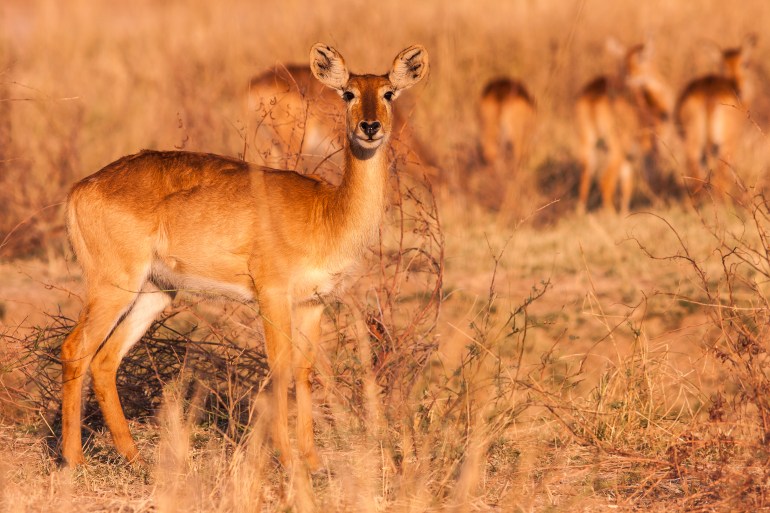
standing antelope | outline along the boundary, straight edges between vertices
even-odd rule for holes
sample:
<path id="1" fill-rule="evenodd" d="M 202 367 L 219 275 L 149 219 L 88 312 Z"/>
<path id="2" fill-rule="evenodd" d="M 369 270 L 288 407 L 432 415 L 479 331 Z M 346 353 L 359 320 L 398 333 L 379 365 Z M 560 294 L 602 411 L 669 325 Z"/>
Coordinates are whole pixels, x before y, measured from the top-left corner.
<path id="1" fill-rule="evenodd" d="M 709 157 L 713 158 L 712 183 L 718 193 L 728 193 L 730 188 L 729 164 L 734 154 L 747 108 L 752 99 L 753 91 L 747 70 L 751 51 L 756 46 L 756 35 L 750 33 L 740 47 L 728 49 L 722 52 L 723 73 L 719 75 L 712 74 L 692 80 L 685 88 L 678 100 L 676 110 L 676 121 L 684 140 L 688 175 L 686 184 L 692 192 L 700 191 L 707 175 L 706 170 L 710 165 Z"/>
<path id="2" fill-rule="evenodd" d="M 600 175 L 600 188 L 603 206 L 607 211 L 615 211 L 614 197 L 620 181 L 620 209 L 622 213 L 628 212 L 633 190 L 634 171 L 630 159 L 639 160 L 644 155 L 654 151 L 657 137 L 664 131 L 669 119 L 673 100 L 669 87 L 656 71 L 652 59 L 653 50 L 650 42 L 632 47 L 627 50 L 614 44 L 608 44 L 611 51 L 622 58 L 618 74 L 598 77 L 582 88 L 576 103 L 576 115 L 580 137 L 580 154 L 582 173 L 580 182 L 578 210 L 583 213 L 586 208 L 591 182 L 599 162 L 600 147 L 606 150 L 606 163 Z"/>
<path id="3" fill-rule="evenodd" d="M 479 106 L 480 140 L 481 155 L 484 162 L 489 165 L 499 164 L 510 156 L 512 168 L 515 172 L 522 163 L 529 149 L 536 111 L 534 100 L 522 83 L 513 79 L 503 77 L 495 79 L 487 83 L 482 92 Z"/>
<path id="4" fill-rule="evenodd" d="M 180 289 L 257 301 L 263 322 L 268 360 L 271 371 L 274 444 L 284 465 L 292 461 L 288 430 L 288 387 L 293 373 L 296 388 L 298 449 L 312 469 L 320 465 L 313 439 L 310 378 L 325 297 L 339 292 L 343 280 L 377 232 L 384 207 L 390 160 L 386 150 L 393 126 L 393 101 L 401 92 L 419 82 L 428 72 L 428 54 L 422 46 L 411 46 L 398 54 L 388 75 L 351 75 L 341 55 L 328 45 L 316 44 L 311 51 L 311 70 L 320 83 L 338 92 L 346 106 L 345 173 L 339 188 L 290 171 L 276 171 L 226 157 L 199 153 L 146 151 L 119 159 L 73 186 L 67 205 L 67 222 L 71 243 L 87 278 L 87 301 L 77 325 L 63 343 L 62 454 L 65 464 L 74 465 L 84 462 L 81 441 L 81 402 L 83 378 L 90 365 L 94 391 L 118 451 L 131 462 L 141 460 L 118 398 L 115 380 L 120 361 Z"/>

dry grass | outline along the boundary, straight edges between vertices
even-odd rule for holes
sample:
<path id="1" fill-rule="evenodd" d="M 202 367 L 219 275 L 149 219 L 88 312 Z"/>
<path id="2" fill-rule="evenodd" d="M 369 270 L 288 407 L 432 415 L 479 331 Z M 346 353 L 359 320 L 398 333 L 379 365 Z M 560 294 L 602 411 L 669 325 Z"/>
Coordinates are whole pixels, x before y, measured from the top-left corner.
<path id="1" fill-rule="evenodd" d="M 761 38 L 770 21 L 770 3 L 748 0 L 738 9 L 721 2 L 492 1 L 418 2 L 245 2 L 9 2 L 0 5 L 0 331 L 0 405 L 0 508 L 4 511 L 395 511 L 732 511 L 768 508 L 770 410 L 768 377 L 768 205 L 762 197 L 768 174 L 770 100 L 761 90 L 747 114 L 745 143 L 732 165 L 749 191 L 741 203 L 698 206 L 662 195 L 636 198 L 636 215 L 573 217 L 576 176 L 571 105 L 580 85 L 612 64 L 603 50 L 607 35 L 632 43 L 654 36 L 659 69 L 677 91 L 692 77 L 717 70 L 716 46 L 736 45 L 750 30 L 760 34 L 753 72 L 770 84 L 770 43 Z M 121 156 L 143 148 L 198 150 L 252 158 L 245 93 L 250 76 L 274 62 L 303 62 L 316 40 L 336 45 L 355 71 L 383 71 L 397 51 L 414 41 L 426 45 L 431 55 L 432 77 L 415 92 L 415 131 L 439 158 L 440 177 L 434 197 L 405 177 L 393 190 L 402 207 L 389 211 L 382 236 L 344 301 L 327 308 L 323 357 L 317 373 L 316 436 L 326 468 L 320 476 L 279 468 L 264 432 L 269 418 L 261 400 L 267 377 L 252 305 L 183 303 L 165 316 L 128 357 L 120 375 L 122 395 L 148 469 L 127 469 L 115 453 L 92 403 L 88 408 L 87 467 L 68 472 L 56 469 L 57 347 L 79 309 L 80 275 L 68 252 L 59 208 L 71 183 Z M 475 157 L 475 100 L 486 80 L 501 73 L 521 78 L 538 100 L 538 123 L 528 181 L 540 187 L 521 194 L 534 204 L 506 224 L 459 184 L 488 180 Z M 663 167 L 678 172 L 684 162 L 677 140 L 667 141 Z"/>

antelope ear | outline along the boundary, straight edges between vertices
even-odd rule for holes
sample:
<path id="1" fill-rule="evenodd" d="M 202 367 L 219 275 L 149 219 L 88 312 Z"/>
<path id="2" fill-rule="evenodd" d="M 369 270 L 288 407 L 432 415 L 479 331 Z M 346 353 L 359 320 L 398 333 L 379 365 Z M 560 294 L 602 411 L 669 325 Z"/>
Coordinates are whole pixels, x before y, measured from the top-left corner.
<path id="1" fill-rule="evenodd" d="M 396 90 L 402 90 L 411 87 L 420 81 L 423 77 L 427 75 L 429 68 L 429 61 L 426 49 L 420 45 L 413 45 L 399 53 L 395 59 L 391 70 L 388 77 L 391 83 Z"/>
<path id="2" fill-rule="evenodd" d="M 312 73 L 320 82 L 328 87 L 338 90 L 342 90 L 347 85 L 350 75 L 342 55 L 332 47 L 322 43 L 317 43 L 312 48 L 310 54 L 310 65 Z"/>

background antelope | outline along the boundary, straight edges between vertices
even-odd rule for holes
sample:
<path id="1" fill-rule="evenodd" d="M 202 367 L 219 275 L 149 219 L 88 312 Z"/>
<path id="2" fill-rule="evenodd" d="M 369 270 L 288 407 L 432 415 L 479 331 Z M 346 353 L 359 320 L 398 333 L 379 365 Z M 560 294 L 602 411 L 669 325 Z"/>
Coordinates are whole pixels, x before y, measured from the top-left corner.
<path id="1" fill-rule="evenodd" d="M 338 95 L 315 79 L 308 65 L 291 64 L 287 65 L 277 64 L 251 79 L 248 94 L 248 111 L 255 113 L 254 142 L 257 154 L 269 166 L 276 166 L 282 169 L 294 169 L 301 165 L 303 158 L 317 160 L 336 154 L 344 147 L 343 129 L 345 122 L 345 113 L 339 102 Z M 335 162 L 342 163 L 338 157 Z"/>
<path id="2" fill-rule="evenodd" d="M 624 213 L 628 211 L 634 187 L 634 159 L 637 169 L 643 156 L 655 150 L 656 138 L 663 132 L 668 123 L 673 102 L 669 87 L 656 70 L 653 60 L 653 48 L 649 42 L 626 49 L 611 39 L 607 48 L 621 59 L 617 74 L 597 77 L 582 89 L 576 102 L 576 115 L 580 140 L 579 155 L 582 171 L 579 189 L 578 210 L 582 212 L 586 209 L 592 177 L 599 166 L 601 149 L 606 150 L 605 163 L 600 173 L 599 183 L 603 207 L 609 211 L 615 211 L 614 197 L 619 183 L 620 191 L 620 211 Z"/>
<path id="3" fill-rule="evenodd" d="M 496 177 L 492 180 L 482 177 L 476 187 L 480 187 L 481 197 L 499 204 L 501 222 L 505 222 L 511 214 L 520 214 L 532 207 L 531 201 L 522 202 L 522 194 L 534 199 L 532 193 L 536 187 L 530 176 L 525 176 L 521 171 L 530 150 L 536 114 L 534 100 L 522 83 L 510 78 L 502 77 L 489 81 L 482 91 L 478 107 L 479 129 L 479 145 L 482 161 L 492 168 Z M 502 197 L 498 203 L 496 196 L 501 194 Z"/>
<path id="4" fill-rule="evenodd" d="M 748 69 L 752 50 L 756 47 L 757 38 L 755 34 L 749 34 L 740 47 L 727 49 L 722 52 L 722 75 L 712 74 L 695 79 L 688 83 L 679 97 L 676 108 L 676 120 L 685 145 L 687 173 L 684 184 L 693 192 L 700 192 L 711 170 L 711 182 L 718 193 L 730 192 L 730 169 L 747 111 L 753 97 L 753 86 Z"/>
<path id="5" fill-rule="evenodd" d="M 501 77 L 488 82 L 483 89 L 479 105 L 480 145 L 482 159 L 486 164 L 493 165 L 510 159 L 511 168 L 515 170 L 520 166 L 530 145 L 535 116 L 535 102 L 522 82 L 506 77 Z"/>
<path id="6" fill-rule="evenodd" d="M 276 171 L 226 157 L 199 153 L 146 151 L 119 159 L 73 186 L 67 206 L 67 223 L 71 242 L 87 279 L 87 301 L 77 325 L 63 343 L 62 454 L 66 464 L 74 465 L 84 462 L 81 440 L 81 399 L 83 378 L 90 365 L 94 391 L 118 451 L 132 463 L 141 459 L 131 435 L 116 390 L 115 377 L 120 361 L 179 290 L 257 301 L 263 321 L 268 360 L 272 374 L 273 442 L 284 465 L 292 461 L 288 431 L 287 392 L 292 373 L 296 384 L 298 449 L 311 468 L 319 466 L 313 436 L 309 377 L 320 332 L 323 298 L 338 292 L 346 275 L 377 231 L 384 207 L 389 158 L 386 148 L 393 129 L 393 102 L 400 92 L 419 82 L 428 72 L 428 54 L 422 46 L 410 46 L 397 56 L 388 75 L 350 75 L 342 56 L 332 47 L 317 43 L 311 50 L 311 72 L 324 85 L 336 91 L 344 100 L 346 116 L 345 172 L 339 188 L 296 173 Z"/>

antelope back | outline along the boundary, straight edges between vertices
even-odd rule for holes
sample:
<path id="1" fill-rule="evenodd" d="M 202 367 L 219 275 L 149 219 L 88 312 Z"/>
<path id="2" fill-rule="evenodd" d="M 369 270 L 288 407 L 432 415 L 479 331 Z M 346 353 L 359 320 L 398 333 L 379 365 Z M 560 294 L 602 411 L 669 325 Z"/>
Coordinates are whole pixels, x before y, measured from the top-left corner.
<path id="1" fill-rule="evenodd" d="M 599 146 L 607 150 L 600 181 L 603 205 L 607 210 L 614 210 L 614 197 L 618 185 L 621 192 L 620 211 L 628 211 L 633 192 L 634 174 L 639 174 L 641 163 L 645 161 L 654 162 L 645 157 L 655 155 L 657 138 L 669 139 L 670 126 L 669 122 L 673 96 L 665 80 L 660 76 L 654 63 L 652 41 L 627 48 L 612 40 L 608 40 L 608 49 L 618 60 L 617 72 L 613 75 L 599 76 L 584 87 L 576 101 L 576 118 L 580 141 L 579 150 L 582 168 L 578 207 L 582 212 L 586 209 L 592 177 L 600 163 Z"/>
<path id="2" fill-rule="evenodd" d="M 506 157 L 508 152 L 512 152 L 514 167 L 518 166 L 530 144 L 532 132 L 534 128 L 535 108 L 535 101 L 522 83 L 511 78 L 501 77 L 490 81 L 485 86 L 482 92 L 479 104 L 479 146 L 482 158 L 486 164 L 494 164 Z"/>
<path id="3" fill-rule="evenodd" d="M 248 93 L 248 105 L 252 128 L 249 135 L 254 151 L 249 154 L 258 156 L 257 160 L 270 167 L 315 170 L 321 160 L 340 153 L 344 145 L 344 111 L 338 95 L 315 79 L 307 65 L 277 65 L 268 69 L 251 80 Z M 334 160 L 337 175 L 342 166 L 341 157 Z"/>

